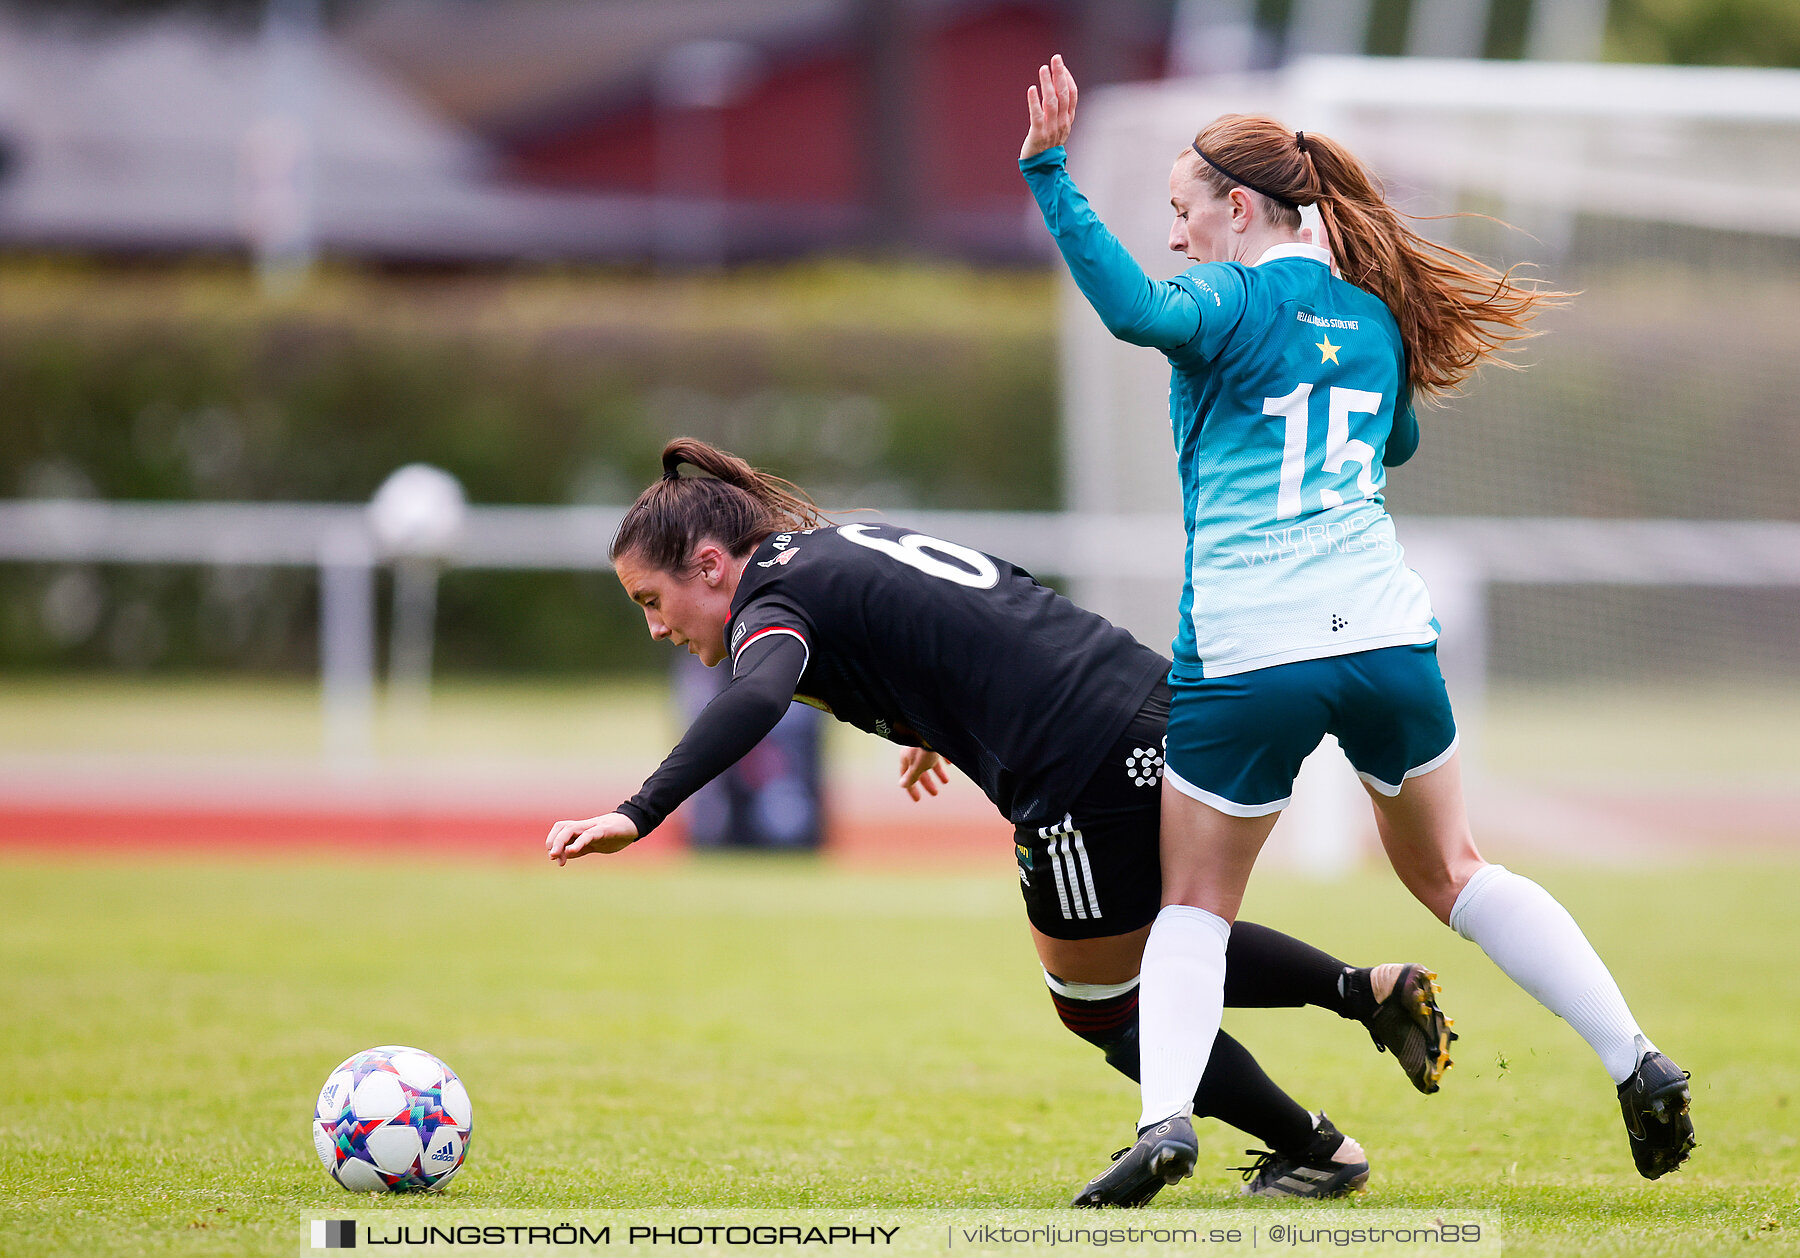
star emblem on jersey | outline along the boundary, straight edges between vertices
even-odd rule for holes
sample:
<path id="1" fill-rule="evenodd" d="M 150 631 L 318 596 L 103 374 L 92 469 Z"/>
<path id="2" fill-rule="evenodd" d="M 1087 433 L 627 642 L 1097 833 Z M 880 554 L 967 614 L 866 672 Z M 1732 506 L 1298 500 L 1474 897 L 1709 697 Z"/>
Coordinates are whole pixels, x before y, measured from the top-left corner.
<path id="1" fill-rule="evenodd" d="M 1157 748 L 1136 748 L 1128 758 L 1125 767 L 1134 785 L 1142 787 L 1158 784 L 1162 776 L 1164 757 Z"/>
<path id="2" fill-rule="evenodd" d="M 1337 354 L 1342 347 L 1331 343 L 1327 333 L 1320 342 L 1314 344 L 1321 351 L 1321 365 L 1327 362 L 1338 364 Z"/>

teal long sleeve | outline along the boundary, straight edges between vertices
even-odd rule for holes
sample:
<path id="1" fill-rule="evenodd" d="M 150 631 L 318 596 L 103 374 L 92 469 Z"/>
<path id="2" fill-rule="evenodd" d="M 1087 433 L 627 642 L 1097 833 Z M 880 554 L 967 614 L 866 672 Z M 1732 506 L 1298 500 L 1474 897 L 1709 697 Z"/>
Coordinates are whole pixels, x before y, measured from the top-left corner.
<path id="1" fill-rule="evenodd" d="M 1129 343 L 1170 351 L 1191 342 L 1200 328 L 1200 306 L 1191 293 L 1175 283 L 1150 279 L 1129 252 L 1098 217 L 1066 171 L 1066 150 L 1061 145 L 1020 161 L 1020 168 L 1075 282 L 1112 335 Z"/>

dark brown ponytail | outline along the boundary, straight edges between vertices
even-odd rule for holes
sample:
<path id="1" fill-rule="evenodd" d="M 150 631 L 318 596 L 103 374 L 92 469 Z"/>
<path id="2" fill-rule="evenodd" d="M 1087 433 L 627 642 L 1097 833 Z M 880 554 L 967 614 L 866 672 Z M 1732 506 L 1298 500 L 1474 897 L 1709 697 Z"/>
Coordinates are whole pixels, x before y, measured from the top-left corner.
<path id="1" fill-rule="evenodd" d="M 1379 181 L 1346 149 L 1316 132 L 1294 133 L 1266 116 L 1224 115 L 1206 127 L 1195 140 L 1201 177 L 1217 197 L 1240 185 L 1263 194 L 1274 221 L 1292 229 L 1300 225 L 1295 205 L 1316 204 L 1341 276 L 1381 299 L 1396 318 L 1405 348 L 1409 386 L 1429 399 L 1451 392 L 1486 361 L 1516 367 L 1502 356 L 1510 343 L 1531 335 L 1525 325 L 1541 308 L 1561 304 L 1570 294 L 1548 290 L 1510 270 L 1502 273 L 1470 256 L 1417 235 L 1387 201 Z"/>
<path id="2" fill-rule="evenodd" d="M 827 521 L 807 495 L 791 483 L 757 469 L 741 459 L 695 438 L 676 438 L 663 447 L 661 479 L 644 491 L 626 512 L 608 552 L 615 562 L 626 553 L 657 570 L 684 574 L 700 541 L 713 540 L 735 558 L 747 556 L 764 538 L 778 532 L 825 525 Z M 685 463 L 706 475 L 681 476 L 679 469 Z"/>

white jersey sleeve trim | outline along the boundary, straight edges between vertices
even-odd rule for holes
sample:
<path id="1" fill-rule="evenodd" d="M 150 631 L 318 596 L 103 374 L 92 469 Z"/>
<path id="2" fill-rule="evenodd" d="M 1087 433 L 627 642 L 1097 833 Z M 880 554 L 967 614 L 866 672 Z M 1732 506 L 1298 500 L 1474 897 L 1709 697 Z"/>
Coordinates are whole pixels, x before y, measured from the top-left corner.
<path id="1" fill-rule="evenodd" d="M 1185 780 L 1165 763 L 1164 770 L 1165 780 L 1181 793 L 1231 816 L 1242 817 L 1259 817 L 1282 811 L 1291 801 L 1291 796 L 1270 803 L 1249 805 L 1241 804 L 1204 790 Z"/>
<path id="2" fill-rule="evenodd" d="M 1374 790 L 1386 797 L 1393 797 L 1399 794 L 1405 780 L 1428 774 L 1445 764 L 1458 750 L 1461 734 L 1456 734 L 1446 749 L 1428 761 L 1407 771 L 1404 775 L 1400 784 L 1390 784 L 1368 773 L 1357 770 L 1357 776 Z"/>
<path id="3" fill-rule="evenodd" d="M 733 670 L 735 674 L 738 659 L 749 646 L 762 639 L 774 635 L 784 634 L 793 637 L 801 643 L 804 652 L 802 673 L 810 659 L 810 647 L 806 639 L 799 631 L 784 627 L 770 627 L 759 631 L 746 638 L 733 654 Z"/>

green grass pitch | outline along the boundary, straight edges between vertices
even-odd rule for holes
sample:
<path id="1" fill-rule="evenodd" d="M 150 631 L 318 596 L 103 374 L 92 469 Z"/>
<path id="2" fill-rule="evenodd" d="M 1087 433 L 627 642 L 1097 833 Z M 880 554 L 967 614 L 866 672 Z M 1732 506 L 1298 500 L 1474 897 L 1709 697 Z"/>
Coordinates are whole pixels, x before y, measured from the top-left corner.
<path id="1" fill-rule="evenodd" d="M 554 868 L 385 863 L 348 857 L 308 861 L 1 861 L 0 879 L 0 1253 L 295 1253 L 309 1218 L 487 1207 L 1058 1207 L 1128 1134 L 1136 1093 L 1054 1020 L 1007 877 L 853 873 L 806 861 L 717 859 L 640 870 L 625 856 Z M 1796 1032 L 1800 1027 L 1793 864 L 1768 863 L 1618 871 L 1530 867 L 1581 919 L 1661 1046 L 1693 1071 L 1701 1147 L 1687 1171 L 1650 1185 L 1633 1173 L 1610 1084 L 1584 1046 L 1375 870 L 1336 886 L 1298 882 L 1266 869 L 1254 880 L 1247 915 L 1290 930 L 1357 963 L 1419 958 L 1439 970 L 1463 1039 L 1443 1093 L 1421 1098 L 1356 1026 L 1317 1010 L 1228 1012 L 1227 1023 L 1297 1097 L 1363 1140 L 1374 1163 L 1369 1193 L 1312 1208 L 1333 1214 L 1386 1206 L 1500 1211 L 1508 1254 L 1765 1254 L 1796 1251 L 1800 1230 Z M 471 1087 L 477 1117 L 470 1162 L 451 1189 L 437 1198 L 351 1199 L 320 1172 L 305 1125 L 327 1071 L 349 1052 L 385 1041 L 417 1044 L 447 1059 Z M 1157 1212 L 1233 1207 L 1244 1136 L 1207 1124 L 1197 1178 L 1157 1199 Z"/>

